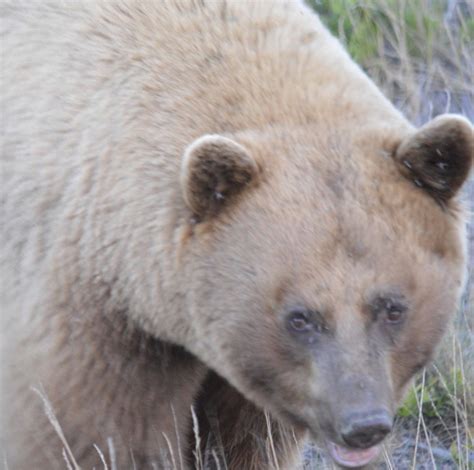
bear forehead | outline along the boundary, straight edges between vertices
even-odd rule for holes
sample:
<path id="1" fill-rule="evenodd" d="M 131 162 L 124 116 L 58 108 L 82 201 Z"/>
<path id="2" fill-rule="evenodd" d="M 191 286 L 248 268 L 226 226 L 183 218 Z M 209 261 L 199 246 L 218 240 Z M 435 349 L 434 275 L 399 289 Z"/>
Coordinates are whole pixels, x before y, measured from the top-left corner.
<path id="1" fill-rule="evenodd" d="M 463 251 L 458 222 L 454 216 L 444 212 L 435 202 L 421 194 L 406 181 L 394 175 L 385 188 L 380 187 L 379 181 L 370 178 L 370 173 L 364 173 L 356 183 L 343 175 L 336 181 L 342 188 L 335 190 L 326 184 L 328 176 L 338 178 L 335 172 L 298 171 L 299 180 L 284 172 L 263 182 L 250 197 L 244 199 L 231 219 L 237 222 L 228 224 L 230 239 L 236 239 L 225 247 L 227 256 L 235 250 L 235 256 L 260 260 L 267 271 L 287 275 L 300 283 L 297 289 L 302 291 L 301 282 L 309 281 L 308 300 L 314 295 L 314 282 L 331 283 L 331 292 L 338 291 L 339 297 L 350 298 L 370 292 L 374 287 L 381 289 L 399 286 L 407 291 L 412 291 L 415 284 L 429 283 L 440 286 L 462 263 Z M 241 239 L 245 239 L 245 253 L 241 253 Z"/>
<path id="2" fill-rule="evenodd" d="M 305 144 L 302 137 L 298 145 L 288 136 L 282 145 L 271 151 L 264 147 L 261 155 L 264 177 L 260 188 L 249 200 L 252 206 L 264 208 L 258 215 L 271 213 L 278 218 L 279 231 L 296 230 L 302 237 L 307 231 L 322 244 L 330 236 L 335 241 L 347 247 L 347 251 L 356 258 L 363 256 L 374 243 L 384 243 L 386 249 L 390 247 L 407 251 L 421 250 L 458 261 L 463 249 L 459 234 L 460 230 L 461 210 L 457 204 L 453 204 L 453 210 L 446 211 L 411 182 L 402 176 L 396 167 L 389 150 L 390 144 L 383 145 L 384 137 L 376 137 L 373 149 L 365 145 L 354 146 L 351 150 L 349 141 L 335 145 L 329 140 L 318 143 Z"/>

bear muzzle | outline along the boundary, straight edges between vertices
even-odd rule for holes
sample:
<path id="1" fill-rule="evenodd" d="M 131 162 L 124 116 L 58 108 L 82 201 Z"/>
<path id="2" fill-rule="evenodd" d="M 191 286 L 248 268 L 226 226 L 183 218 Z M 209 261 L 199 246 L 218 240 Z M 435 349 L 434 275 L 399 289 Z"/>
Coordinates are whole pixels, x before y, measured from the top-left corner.
<path id="1" fill-rule="evenodd" d="M 327 446 L 332 458 L 338 465 L 348 468 L 355 468 L 364 466 L 376 459 L 380 452 L 381 446 L 379 445 L 391 431 L 393 426 L 393 418 L 390 412 L 386 408 L 377 407 L 364 410 L 350 411 L 340 417 L 337 433 L 340 444 L 330 441 L 327 442 Z"/>

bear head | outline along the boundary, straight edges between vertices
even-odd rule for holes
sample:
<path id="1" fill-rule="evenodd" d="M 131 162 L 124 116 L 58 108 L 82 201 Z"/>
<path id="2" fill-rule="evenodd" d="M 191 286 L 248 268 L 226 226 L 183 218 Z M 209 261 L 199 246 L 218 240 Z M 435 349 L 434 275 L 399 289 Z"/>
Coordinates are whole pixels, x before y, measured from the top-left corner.
<path id="1" fill-rule="evenodd" d="M 182 194 L 189 212 L 188 222 L 192 232 L 186 247 L 192 280 L 188 288 L 190 311 L 197 338 L 192 351 L 246 397 L 295 427 L 306 429 L 325 442 L 335 461 L 346 467 L 362 466 L 372 460 L 379 451 L 379 444 L 391 430 L 394 413 L 410 379 L 428 363 L 457 307 L 463 284 L 465 264 L 465 248 L 462 209 L 456 197 L 471 168 L 473 157 L 472 125 L 461 117 L 447 115 L 438 117 L 420 129 L 404 129 L 391 135 L 338 136 L 333 133 L 312 133 L 305 129 L 290 132 L 276 128 L 261 133 L 244 132 L 231 135 L 206 135 L 193 142 L 184 153 L 181 171 Z"/>

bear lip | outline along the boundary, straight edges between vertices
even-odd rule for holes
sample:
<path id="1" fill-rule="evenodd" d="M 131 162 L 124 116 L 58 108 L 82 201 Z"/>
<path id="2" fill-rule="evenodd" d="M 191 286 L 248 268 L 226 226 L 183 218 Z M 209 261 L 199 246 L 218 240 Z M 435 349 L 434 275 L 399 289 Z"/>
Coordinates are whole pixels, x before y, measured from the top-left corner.
<path id="1" fill-rule="evenodd" d="M 375 459 L 380 454 L 380 444 L 366 449 L 360 449 L 350 448 L 338 445 L 332 442 L 328 442 L 329 451 L 334 461 L 340 466 L 348 468 L 357 468 L 366 465 Z"/>

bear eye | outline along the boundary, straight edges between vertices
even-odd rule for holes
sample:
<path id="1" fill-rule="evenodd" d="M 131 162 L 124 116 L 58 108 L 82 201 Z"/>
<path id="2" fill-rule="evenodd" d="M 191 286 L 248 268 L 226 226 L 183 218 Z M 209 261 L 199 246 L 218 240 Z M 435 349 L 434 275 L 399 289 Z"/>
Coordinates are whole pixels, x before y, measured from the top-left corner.
<path id="1" fill-rule="evenodd" d="M 405 305 L 390 298 L 385 298 L 387 299 L 382 299 L 382 306 L 381 304 L 383 316 L 385 323 L 392 325 L 398 324 L 402 322 L 406 309 Z"/>
<path id="2" fill-rule="evenodd" d="M 316 314 L 312 312 L 301 309 L 299 309 L 290 312 L 287 318 L 287 324 L 290 331 L 301 334 L 320 333 L 324 332 L 324 327 L 321 322 L 314 318 Z"/>
<path id="3" fill-rule="evenodd" d="M 402 297 L 398 296 L 383 296 L 375 299 L 371 306 L 372 311 L 375 320 L 381 320 L 388 325 L 398 325 L 404 320 L 407 307 Z"/>
<path id="4" fill-rule="evenodd" d="M 305 312 L 301 311 L 295 311 L 290 313 L 288 320 L 288 324 L 291 329 L 296 332 L 303 332 L 307 331 L 311 328 L 311 324 Z"/>
<path id="5" fill-rule="evenodd" d="M 385 318 L 386 323 L 393 324 L 397 324 L 401 322 L 404 316 L 404 313 L 405 309 L 403 306 L 390 304 L 386 307 Z"/>

